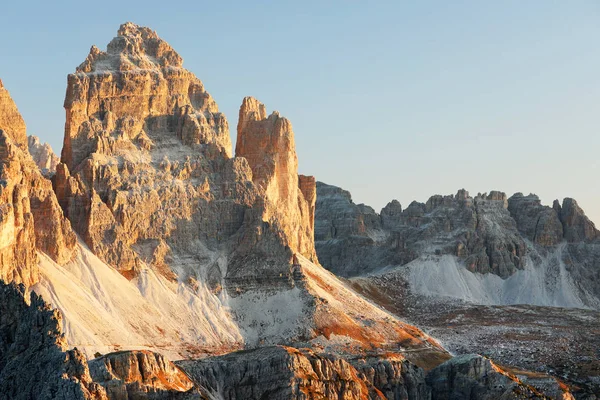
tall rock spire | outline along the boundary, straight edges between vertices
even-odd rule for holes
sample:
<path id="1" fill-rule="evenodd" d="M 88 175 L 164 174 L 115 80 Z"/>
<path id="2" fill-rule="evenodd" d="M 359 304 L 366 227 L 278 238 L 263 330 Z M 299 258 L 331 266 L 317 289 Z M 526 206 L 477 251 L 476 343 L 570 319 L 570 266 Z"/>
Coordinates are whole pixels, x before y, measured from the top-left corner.
<path id="1" fill-rule="evenodd" d="M 236 156 L 246 158 L 252 170 L 253 182 L 264 191 L 267 202 L 263 217 L 266 222 L 277 217 L 288 239 L 290 248 L 316 262 L 316 254 L 314 248 L 314 204 L 316 197 L 315 178 L 298 175 L 298 161 L 295 148 L 295 142 L 291 122 L 275 111 L 267 117 L 265 106 L 253 97 L 245 97 L 240 108 L 237 130 Z"/>

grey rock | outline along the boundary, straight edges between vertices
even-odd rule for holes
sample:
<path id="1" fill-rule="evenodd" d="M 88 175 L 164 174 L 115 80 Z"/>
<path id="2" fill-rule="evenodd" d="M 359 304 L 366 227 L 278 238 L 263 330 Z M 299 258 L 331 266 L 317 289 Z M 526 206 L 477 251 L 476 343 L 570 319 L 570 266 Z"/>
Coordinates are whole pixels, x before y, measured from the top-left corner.
<path id="1" fill-rule="evenodd" d="M 25 286 L 6 285 L 0 281 L 0 399 L 12 400 L 55 399 L 65 400 L 84 399 L 107 399 L 105 392 L 101 386 L 93 382 L 90 376 L 85 356 L 76 349 L 66 351 L 62 328 L 62 319 L 60 313 L 53 309 L 32 291 L 28 305 L 24 298 Z"/>
<path id="2" fill-rule="evenodd" d="M 427 382 L 431 389 L 431 400 L 459 400 L 466 399 L 477 400 L 538 398 L 543 399 L 547 397 L 532 388 L 522 384 L 513 376 L 495 365 L 488 359 L 478 355 L 471 354 L 456 357 L 433 369 L 427 376 Z"/>

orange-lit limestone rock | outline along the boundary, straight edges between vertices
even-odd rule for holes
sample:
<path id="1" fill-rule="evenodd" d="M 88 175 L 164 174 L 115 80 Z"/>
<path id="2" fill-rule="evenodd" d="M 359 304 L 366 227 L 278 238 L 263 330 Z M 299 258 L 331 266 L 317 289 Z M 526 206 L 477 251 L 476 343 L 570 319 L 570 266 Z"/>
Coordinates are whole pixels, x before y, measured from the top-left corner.
<path id="1" fill-rule="evenodd" d="M 236 156 L 246 158 L 252 170 L 254 183 L 264 192 L 265 204 L 263 219 L 267 222 L 277 218 L 289 241 L 288 245 L 292 250 L 300 253 L 315 263 L 317 259 L 314 248 L 314 209 L 316 197 L 316 185 L 314 177 L 298 176 L 298 161 L 295 149 L 294 135 L 290 121 L 275 111 L 267 117 L 265 106 L 253 97 L 245 97 L 240 109 L 237 130 Z"/>
<path id="2" fill-rule="evenodd" d="M 24 123 L 12 101 L 4 89 L 0 88 L 2 107 L 0 113 L 0 280 L 31 285 L 38 281 L 38 260 L 36 248 L 47 254 L 60 265 L 71 259 L 76 242 L 75 235 L 71 229 L 70 224 L 64 217 L 53 191 L 51 182 L 43 177 L 38 167 L 27 150 L 27 140 Z"/>
<path id="3" fill-rule="evenodd" d="M 153 147 L 153 141 L 147 136 L 151 132 L 175 130 L 183 144 L 209 144 L 229 157 L 231 153 L 231 143 L 226 119 L 212 98 L 204 89 L 202 82 L 191 73 L 182 67 L 183 59 L 151 29 L 128 23 L 121 26 L 116 37 L 109 43 L 106 53 L 93 46 L 86 60 L 77 68 L 76 73 L 69 75 L 65 106 L 67 118 L 62 160 L 72 171 L 92 152 L 104 154 L 122 150 Z"/>
<path id="4" fill-rule="evenodd" d="M 189 391 L 191 396 L 194 389 L 194 385 L 184 372 L 160 354 L 142 350 L 143 351 L 125 351 L 112 353 L 90 361 L 89 368 L 92 379 L 104 387 L 107 393 L 108 398 L 112 400 L 127 400 L 133 398 L 153 398 L 162 399 L 172 398 L 181 393 Z M 190 398 L 200 399 L 199 394 Z"/>
<path id="5" fill-rule="evenodd" d="M 0 129 L 3 129 L 7 134 L 15 143 L 23 148 L 27 148 L 27 143 L 26 126 L 24 121 L 8 91 L 4 86 L 2 80 L 0 80 Z"/>
<path id="6" fill-rule="evenodd" d="M 231 159 L 231 143 L 227 121 L 199 79 L 182 67 L 182 58 L 150 29 L 127 23 L 119 28 L 118 35 L 108 45 L 106 52 L 93 47 L 85 62 L 69 77 L 65 105 L 67 116 L 62 161 L 57 170 L 55 185 L 59 200 L 74 227 L 95 254 L 131 278 L 144 262 L 161 271 L 164 275 L 176 279 L 172 270 L 175 263 L 182 279 L 204 279 L 207 274 L 218 280 L 224 273 L 220 265 L 225 259 L 220 252 L 222 246 L 244 223 L 244 212 L 254 203 L 256 191 L 251 183 L 251 171 L 245 159 Z"/>

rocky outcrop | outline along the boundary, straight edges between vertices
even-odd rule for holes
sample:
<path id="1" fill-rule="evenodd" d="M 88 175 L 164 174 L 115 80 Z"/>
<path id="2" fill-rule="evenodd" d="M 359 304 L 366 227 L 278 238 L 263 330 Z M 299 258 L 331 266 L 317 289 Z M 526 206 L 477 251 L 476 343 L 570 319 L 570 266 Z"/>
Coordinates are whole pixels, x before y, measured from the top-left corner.
<path id="1" fill-rule="evenodd" d="M 69 400 L 74 399 L 84 399 L 107 400 L 106 394 L 103 388 L 91 380 L 85 356 L 77 350 L 67 350 L 62 331 L 62 319 L 59 312 L 52 309 L 35 293 L 31 293 L 28 305 L 25 300 L 25 286 L 7 285 L 0 282 L 0 399 L 14 400 L 53 399 Z"/>
<path id="2" fill-rule="evenodd" d="M 295 147 L 294 135 L 290 121 L 275 111 L 267 117 L 266 107 L 253 97 L 245 97 L 240 109 L 237 131 L 236 156 L 245 158 L 250 165 L 253 181 L 264 194 L 265 203 L 263 221 L 278 220 L 280 227 L 288 241 L 287 245 L 293 250 L 315 262 L 313 213 L 315 197 L 315 181 L 313 177 L 298 176 L 298 163 Z"/>
<path id="3" fill-rule="evenodd" d="M 195 291 L 206 287 L 231 311 L 246 343 L 251 346 L 311 340 L 322 335 L 344 335 L 364 346 L 371 346 L 371 337 L 385 344 L 432 347 L 435 352 L 446 353 L 421 332 L 363 301 L 317 264 L 313 241 L 313 230 L 316 189 L 314 178 L 298 175 L 294 136 L 290 122 L 275 112 L 267 118 L 265 106 L 252 98 L 246 98 L 241 106 L 236 157 L 231 158 L 228 146 L 226 120 L 197 78 L 183 68 L 180 57 L 152 31 L 129 23 L 123 25 L 105 52 L 93 48 L 87 60 L 69 78 L 66 102 L 67 118 L 62 163 L 58 165 L 53 181 L 59 202 L 75 229 L 93 252 L 127 278 L 140 284 L 148 267 L 174 282 L 184 282 Z M 351 300 L 323 302 L 323 290 L 340 290 Z M 225 339 L 220 352 L 240 345 L 230 341 L 231 335 L 218 332 Z M 312 274 L 302 274 L 302 262 Z M 329 320 L 338 324 L 328 327 Z"/>
<path id="4" fill-rule="evenodd" d="M 90 361 L 89 368 L 92 379 L 104 388 L 109 399 L 114 400 L 141 399 L 145 398 L 160 399 L 171 399 L 182 393 L 187 393 L 191 399 L 196 391 L 193 383 L 182 371 L 162 355 L 148 351 L 124 351 L 106 355 Z M 200 398 L 199 393 L 195 398 Z"/>
<path id="5" fill-rule="evenodd" d="M 108 44 L 107 51 L 102 51 L 93 45 L 86 60 L 77 68 L 76 73 L 69 75 L 65 107 L 67 115 L 62 161 L 73 171 L 91 153 L 110 154 L 116 150 L 153 147 L 153 140 L 148 135 L 150 131 L 167 131 L 174 130 L 180 140 L 186 145 L 207 145 L 229 157 L 231 153 L 231 145 L 226 118 L 218 111 L 216 103 L 204 89 L 203 84 L 190 72 L 182 68 L 183 60 L 173 49 L 152 30 L 129 23 L 121 25 L 116 37 Z"/>
<path id="6" fill-rule="evenodd" d="M 574 199 L 570 198 L 565 198 L 560 209 L 560 219 L 563 225 L 564 235 L 565 239 L 570 242 L 592 241 L 600 237 L 600 233 L 596 228 L 593 222 L 589 220 L 583 211 Z"/>
<path id="7" fill-rule="evenodd" d="M 516 222 L 519 230 L 523 235 L 533 242 L 542 246 L 557 246 L 563 239 L 563 227 L 560 219 L 560 215 L 552 208 L 542 205 L 538 196 L 531 194 L 525 197 L 520 193 L 515 193 L 509 200 L 509 211 Z"/>
<path id="8" fill-rule="evenodd" d="M 277 346 L 248 351 L 233 353 L 224 356 L 195 361 L 183 361 L 178 363 L 203 390 L 209 398 L 221 398 L 230 400 L 241 399 L 251 400 L 268 398 L 273 400 L 308 399 L 428 399 L 428 390 L 425 384 L 424 372 L 401 358 L 362 358 L 345 360 L 337 356 L 320 354 L 308 350 Z"/>
<path id="9" fill-rule="evenodd" d="M 133 278 L 144 265 L 149 265 L 169 278 L 207 282 L 217 290 L 225 285 L 226 275 L 234 281 L 250 275 L 261 279 L 269 274 L 269 266 L 279 266 L 269 275 L 289 277 L 293 252 L 299 252 L 316 261 L 313 243 L 312 214 L 314 207 L 314 185 L 311 192 L 310 179 L 298 177 L 294 138 L 289 121 L 274 114 L 268 120 L 263 120 L 257 100 L 246 99 L 239 113 L 248 117 L 241 121 L 238 137 L 238 157 L 232 158 L 227 120 L 199 80 L 182 66 L 182 58 L 150 29 L 127 23 L 121 27 L 105 52 L 93 47 L 87 59 L 69 78 L 65 105 L 67 116 L 62 162 L 57 168 L 54 184 L 60 203 L 74 227 L 92 251 L 127 277 Z M 257 273 L 249 264 L 253 264 L 264 273 Z M 307 201 L 303 193 L 313 197 Z"/>
<path id="10" fill-rule="evenodd" d="M 50 145 L 46 143 L 41 143 L 38 137 L 30 135 L 28 138 L 28 149 L 38 167 L 39 167 L 45 177 L 51 177 L 55 173 L 57 165 L 60 161 L 59 157 L 54 153 Z"/>
<path id="11" fill-rule="evenodd" d="M 23 149 L 27 149 L 27 143 L 26 126 L 24 121 L 8 91 L 4 86 L 2 81 L 0 79 L 0 129 L 4 130 L 8 136 L 12 139 L 14 143 Z"/>
<path id="12" fill-rule="evenodd" d="M 0 260 L 0 278 L 6 282 L 23 283 L 30 286 L 38 280 L 36 248 L 47 254 L 55 261 L 61 264 L 71 259 L 76 242 L 76 238 L 58 203 L 50 181 L 43 177 L 39 169 L 26 148 L 27 140 L 25 135 L 25 147 L 22 143 L 26 128 L 18 122 L 22 120 L 16 108 L 7 107 L 7 104 L 14 104 L 6 92 L 1 94 L 5 114 L 0 113 Z"/>
<path id="13" fill-rule="evenodd" d="M 561 206 L 556 200 L 553 207 L 543 206 L 537 196 L 518 193 L 509 198 L 503 193 L 496 191 L 471 197 L 467 191 L 459 190 L 456 195 L 430 197 L 425 204 L 414 201 L 404 209 L 397 200 L 390 201 L 378 214 L 369 206 L 353 203 L 350 193 L 337 187 L 318 182 L 315 218 L 315 237 L 317 253 L 320 261 L 326 268 L 344 276 L 357 276 L 390 266 L 404 265 L 420 257 L 431 255 L 454 255 L 472 272 L 493 273 L 505 279 L 524 268 L 528 258 L 534 263 L 540 263 L 547 254 L 560 252 L 559 258 L 566 264 L 576 266 L 569 272 L 592 294 L 599 297 L 600 289 L 594 283 L 600 260 L 596 255 L 600 237 L 598 231 L 574 200 L 566 198 Z M 568 243 L 564 250 L 559 248 L 564 241 Z"/>
<path id="14" fill-rule="evenodd" d="M 462 259 L 470 271 L 482 273 L 493 273 L 505 278 L 524 266 L 525 243 L 519 234 L 515 223 L 507 209 L 507 199 L 505 193 L 497 192 L 470 197 L 467 191 L 461 190 L 455 195 L 443 196 L 432 196 L 426 203 L 412 202 L 404 211 L 398 201 L 392 201 L 378 214 L 368 206 L 354 204 L 348 191 L 318 182 L 317 189 L 315 236 L 317 253 L 324 266 L 343 276 L 354 276 L 392 265 L 403 265 L 422 255 L 431 254 L 452 254 Z"/>
<path id="15" fill-rule="evenodd" d="M 427 383 L 431 388 L 431 400 L 438 400 L 469 399 L 476 400 L 509 399 L 546 399 L 547 397 L 533 388 L 521 383 L 518 378 L 497 366 L 487 358 L 477 355 L 466 355 L 456 357 L 433 369 L 427 376 Z"/>
<path id="16" fill-rule="evenodd" d="M 227 120 L 199 80 L 182 66 L 182 58 L 150 29 L 126 22 L 104 52 L 93 46 L 88 57 L 69 78 L 65 104 L 67 119 L 62 159 L 54 179 L 55 187 L 60 203 L 74 227 L 94 253 L 129 277 L 134 277 L 143 264 L 149 265 L 174 280 L 173 259 L 179 259 L 178 269 L 183 280 L 226 275 L 216 261 L 226 243 L 243 225 L 246 212 L 256 200 L 257 192 L 251 182 L 252 172 L 245 159 L 231 159 L 231 145 Z"/>

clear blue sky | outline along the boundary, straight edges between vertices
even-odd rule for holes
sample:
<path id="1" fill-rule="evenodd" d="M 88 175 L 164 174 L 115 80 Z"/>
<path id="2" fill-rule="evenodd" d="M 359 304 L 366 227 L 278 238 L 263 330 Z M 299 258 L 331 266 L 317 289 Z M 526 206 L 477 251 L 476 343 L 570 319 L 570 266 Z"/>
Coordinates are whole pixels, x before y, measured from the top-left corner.
<path id="1" fill-rule="evenodd" d="M 517 191 L 537 193 L 546 204 L 555 198 L 574 197 L 598 225 L 600 221 L 600 131 L 600 4 L 597 0 L 461 1 L 386 2 L 330 1 L 279 2 L 129 1 L 9 1 L 1 6 L 0 43 L 0 75 L 24 115 L 31 134 L 39 135 L 59 152 L 63 134 L 66 75 L 84 60 L 92 43 L 104 49 L 122 22 L 130 21 L 153 28 L 183 56 L 186 67 L 197 75 L 228 117 L 234 137 L 238 108 L 244 95 L 252 95 L 291 119 L 295 130 L 301 173 L 315 175 L 317 179 L 349 189 L 357 202 L 368 203 L 378 210 L 395 197 L 406 207 L 413 198 L 424 202 L 432 193 L 449 194 L 463 187 L 473 194 L 498 189 L 511 194 Z"/>

